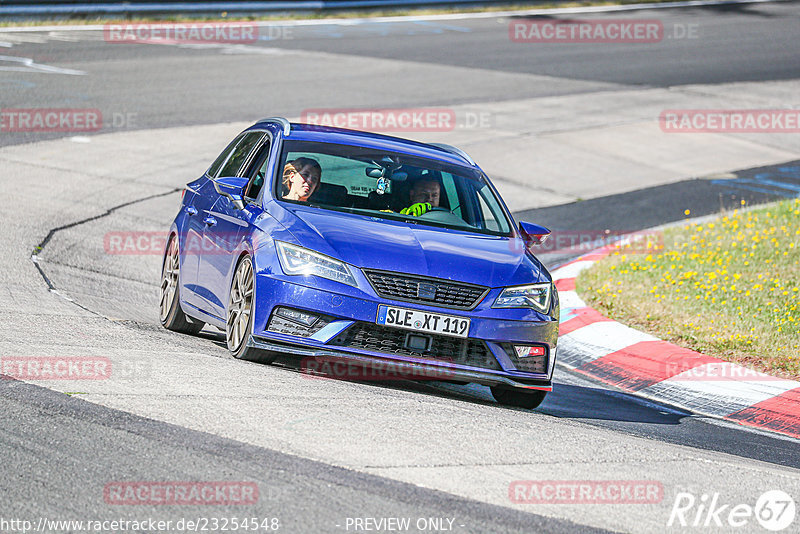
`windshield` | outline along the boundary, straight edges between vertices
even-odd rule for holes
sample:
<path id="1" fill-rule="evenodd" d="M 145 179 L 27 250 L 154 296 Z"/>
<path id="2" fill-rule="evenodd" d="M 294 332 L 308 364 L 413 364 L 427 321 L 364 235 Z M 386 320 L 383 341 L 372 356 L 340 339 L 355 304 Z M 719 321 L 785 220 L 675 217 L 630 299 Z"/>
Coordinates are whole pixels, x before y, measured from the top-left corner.
<path id="1" fill-rule="evenodd" d="M 276 198 L 286 201 L 304 203 L 326 209 L 366 214 L 370 216 L 496 235 L 511 235 L 511 225 L 495 194 L 479 171 L 465 167 L 447 165 L 433 160 L 362 147 L 313 142 L 285 141 L 275 185 Z"/>

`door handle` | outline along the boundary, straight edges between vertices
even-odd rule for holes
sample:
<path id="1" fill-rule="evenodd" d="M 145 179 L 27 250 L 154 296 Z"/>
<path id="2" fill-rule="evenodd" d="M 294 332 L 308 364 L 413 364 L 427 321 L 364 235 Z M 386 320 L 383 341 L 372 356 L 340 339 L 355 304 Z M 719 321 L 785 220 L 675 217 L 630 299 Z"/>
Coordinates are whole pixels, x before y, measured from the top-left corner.
<path id="1" fill-rule="evenodd" d="M 197 214 L 197 210 L 195 207 L 191 206 L 187 206 L 186 208 L 186 212 L 190 215 L 195 215 Z"/>
<path id="2" fill-rule="evenodd" d="M 204 223 L 209 226 L 214 226 L 217 224 L 217 220 L 212 216 L 208 216 L 204 218 Z"/>

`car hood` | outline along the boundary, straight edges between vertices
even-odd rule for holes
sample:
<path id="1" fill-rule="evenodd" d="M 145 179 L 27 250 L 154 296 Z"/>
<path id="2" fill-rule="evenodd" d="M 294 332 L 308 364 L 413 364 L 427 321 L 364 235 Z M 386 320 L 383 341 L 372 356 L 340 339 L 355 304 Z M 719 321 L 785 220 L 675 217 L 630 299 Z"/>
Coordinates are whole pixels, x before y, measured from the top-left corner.
<path id="1" fill-rule="evenodd" d="M 550 275 L 536 258 L 526 253 L 521 238 L 486 235 L 384 219 L 303 206 L 285 208 L 282 221 L 300 245 L 334 257 L 359 268 L 376 269 L 448 279 L 492 287 L 516 285 L 550 280 Z"/>

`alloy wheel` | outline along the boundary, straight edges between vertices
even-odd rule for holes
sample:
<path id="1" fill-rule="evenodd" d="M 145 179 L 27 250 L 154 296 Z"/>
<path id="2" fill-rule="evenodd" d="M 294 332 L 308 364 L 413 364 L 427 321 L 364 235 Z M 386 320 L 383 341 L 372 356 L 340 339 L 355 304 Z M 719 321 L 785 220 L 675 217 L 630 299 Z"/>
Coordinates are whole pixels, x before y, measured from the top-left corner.
<path id="1" fill-rule="evenodd" d="M 167 253 L 164 260 L 160 290 L 160 319 L 163 324 L 166 321 L 171 309 L 177 288 L 179 273 L 179 255 L 177 239 L 172 239 Z"/>
<path id="2" fill-rule="evenodd" d="M 229 301 L 226 334 L 228 348 L 233 352 L 237 352 L 246 338 L 253 304 L 253 273 L 251 261 L 246 257 L 239 265 L 234 275 Z"/>

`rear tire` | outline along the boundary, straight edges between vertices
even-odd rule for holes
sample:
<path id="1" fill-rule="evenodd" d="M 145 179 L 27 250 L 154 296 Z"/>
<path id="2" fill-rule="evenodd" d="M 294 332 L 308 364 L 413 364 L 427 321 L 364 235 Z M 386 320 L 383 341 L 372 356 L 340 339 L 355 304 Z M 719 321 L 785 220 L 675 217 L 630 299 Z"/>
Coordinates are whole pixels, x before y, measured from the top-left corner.
<path id="1" fill-rule="evenodd" d="M 498 403 L 509 406 L 518 407 L 526 409 L 535 409 L 544 401 L 548 392 L 539 390 L 528 390 L 495 386 L 491 386 L 491 393 Z"/>
<path id="2" fill-rule="evenodd" d="M 198 333 L 204 326 L 203 322 L 188 318 L 181 309 L 179 300 L 180 274 L 179 250 L 177 237 L 172 236 L 169 241 L 162 266 L 160 293 L 159 316 L 162 326 L 169 330 L 193 335 Z"/>
<path id="3" fill-rule="evenodd" d="M 232 282 L 227 310 L 226 333 L 226 340 L 227 346 L 234 358 L 260 363 L 269 364 L 277 358 L 277 354 L 257 349 L 248 345 L 252 334 L 254 298 L 254 275 L 250 256 L 243 256 L 236 268 Z"/>

